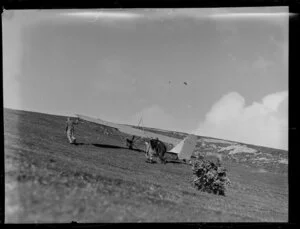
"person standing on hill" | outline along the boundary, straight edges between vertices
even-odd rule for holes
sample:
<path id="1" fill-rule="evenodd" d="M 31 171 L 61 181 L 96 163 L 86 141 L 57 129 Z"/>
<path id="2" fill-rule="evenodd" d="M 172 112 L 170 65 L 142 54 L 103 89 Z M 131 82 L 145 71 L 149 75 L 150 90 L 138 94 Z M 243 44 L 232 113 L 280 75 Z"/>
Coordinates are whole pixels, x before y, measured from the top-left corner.
<path id="1" fill-rule="evenodd" d="M 68 116 L 66 124 L 66 129 L 67 137 L 69 141 L 70 144 L 74 144 L 76 143 L 76 139 L 74 135 L 74 125 L 77 125 L 78 123 L 78 119 L 75 121 L 71 120 L 70 116 L 69 118 Z"/>

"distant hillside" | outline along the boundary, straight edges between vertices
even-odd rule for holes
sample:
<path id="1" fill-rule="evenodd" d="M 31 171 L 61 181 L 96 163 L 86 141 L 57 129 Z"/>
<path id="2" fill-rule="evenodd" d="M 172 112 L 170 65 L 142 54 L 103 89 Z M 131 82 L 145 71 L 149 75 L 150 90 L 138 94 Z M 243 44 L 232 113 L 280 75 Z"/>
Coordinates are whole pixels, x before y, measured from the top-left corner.
<path id="1" fill-rule="evenodd" d="M 263 170 L 283 173 L 287 173 L 288 169 L 288 152 L 284 150 L 277 149 L 259 146 L 220 139 L 209 137 L 202 136 L 198 136 L 198 143 L 193 155 L 211 153 L 216 153 L 222 155 L 223 159 L 228 160 L 255 167 L 265 169 Z M 184 139 L 188 135 L 187 133 L 171 131 L 166 131 L 158 129 L 145 127 L 139 127 L 133 126 L 133 127 L 144 130 L 180 139 Z"/>

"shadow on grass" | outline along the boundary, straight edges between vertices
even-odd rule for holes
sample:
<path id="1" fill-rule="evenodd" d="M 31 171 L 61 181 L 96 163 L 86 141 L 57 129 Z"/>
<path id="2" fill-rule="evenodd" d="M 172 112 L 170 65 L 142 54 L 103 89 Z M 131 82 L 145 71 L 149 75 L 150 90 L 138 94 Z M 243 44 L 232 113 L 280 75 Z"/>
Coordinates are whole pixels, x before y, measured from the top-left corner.
<path id="1" fill-rule="evenodd" d="M 108 148 L 123 149 L 127 149 L 139 152 L 144 152 L 143 150 L 137 149 L 130 149 L 126 147 L 112 145 L 102 144 L 91 144 L 94 146 L 104 148 Z"/>
<path id="2" fill-rule="evenodd" d="M 167 160 L 166 163 L 170 163 L 179 164 L 186 164 L 188 163 L 178 160 Z"/>
<path id="3" fill-rule="evenodd" d="M 87 145 L 89 144 L 81 143 L 72 143 L 75 145 Z"/>
<path id="4" fill-rule="evenodd" d="M 168 158 L 165 162 L 165 164 L 171 163 L 174 164 L 188 164 L 182 161 L 180 161 L 168 160 Z M 150 162 L 146 160 L 145 162 L 147 163 L 154 164 L 158 163 L 159 164 L 163 164 L 161 162 L 154 160 L 151 162 Z"/>
<path id="5" fill-rule="evenodd" d="M 91 145 L 102 148 L 108 148 L 123 149 L 129 149 L 124 147 L 112 145 L 103 144 L 99 144 L 93 143 L 95 144 L 91 144 Z"/>

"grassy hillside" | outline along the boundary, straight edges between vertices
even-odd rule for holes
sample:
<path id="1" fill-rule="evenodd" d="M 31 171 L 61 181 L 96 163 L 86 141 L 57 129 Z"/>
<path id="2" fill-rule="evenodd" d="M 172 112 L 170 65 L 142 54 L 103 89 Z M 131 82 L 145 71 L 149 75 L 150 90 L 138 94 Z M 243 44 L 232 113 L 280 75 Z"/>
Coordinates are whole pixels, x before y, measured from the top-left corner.
<path id="1" fill-rule="evenodd" d="M 128 150 L 125 146 L 126 135 L 115 130 L 91 123 L 83 122 L 76 127 L 77 146 L 68 143 L 65 133 L 65 117 L 29 112 L 4 109 L 5 161 L 5 222 L 32 222 L 69 222 L 73 221 L 82 222 L 264 222 L 288 222 L 288 177 L 285 169 L 278 169 L 277 165 L 283 165 L 287 169 L 287 164 L 278 162 L 287 157 L 286 152 L 277 151 L 273 153 L 273 149 L 261 149 L 256 154 L 238 153 L 230 154 L 230 150 L 218 151 L 227 145 L 207 141 L 199 145 L 197 151 L 214 151 L 225 155 L 223 165 L 228 171 L 227 175 L 231 181 L 231 185 L 228 189 L 224 197 L 197 191 L 191 185 L 192 171 L 189 165 L 175 162 L 169 154 L 169 163 L 163 165 L 158 163 L 154 164 L 145 163 L 142 140 L 138 145 L 136 150 Z M 256 157 L 260 158 L 262 154 L 269 154 L 276 166 L 266 166 L 269 162 L 258 164 L 250 163 Z"/>

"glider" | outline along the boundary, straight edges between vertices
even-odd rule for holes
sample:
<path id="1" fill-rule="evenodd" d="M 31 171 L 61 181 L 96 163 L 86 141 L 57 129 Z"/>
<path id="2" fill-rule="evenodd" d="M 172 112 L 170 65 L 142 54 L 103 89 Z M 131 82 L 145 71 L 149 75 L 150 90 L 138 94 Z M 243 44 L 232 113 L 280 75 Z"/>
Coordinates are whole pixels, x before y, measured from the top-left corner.
<path id="1" fill-rule="evenodd" d="M 100 119 L 93 118 L 86 116 L 77 114 L 76 116 L 80 119 L 90 122 L 110 127 L 114 128 L 121 132 L 131 135 L 137 136 L 145 138 L 157 138 L 161 141 L 175 146 L 170 150 L 166 152 L 170 153 L 177 154 L 179 159 L 183 159 L 188 160 L 190 159 L 196 146 L 197 142 L 197 136 L 192 134 L 187 136 L 186 138 L 182 140 L 177 138 L 170 137 L 160 134 L 155 133 L 148 131 L 142 130 L 123 124 L 119 124 L 102 120 Z"/>

